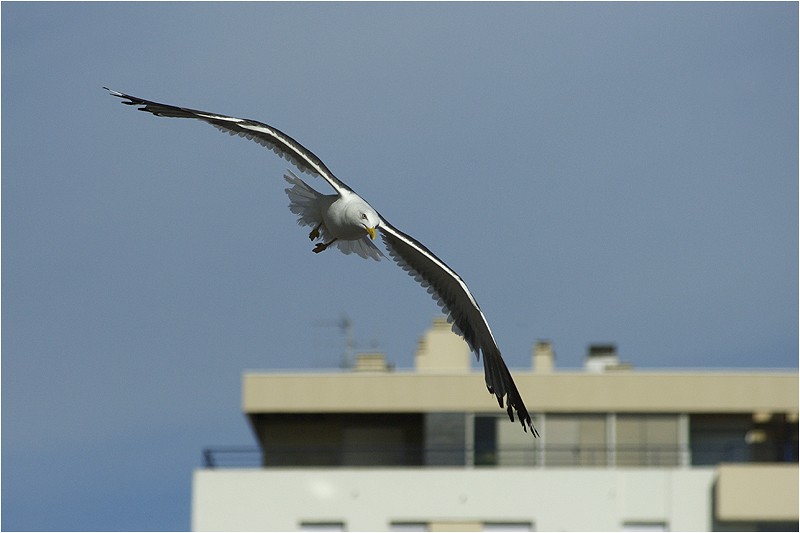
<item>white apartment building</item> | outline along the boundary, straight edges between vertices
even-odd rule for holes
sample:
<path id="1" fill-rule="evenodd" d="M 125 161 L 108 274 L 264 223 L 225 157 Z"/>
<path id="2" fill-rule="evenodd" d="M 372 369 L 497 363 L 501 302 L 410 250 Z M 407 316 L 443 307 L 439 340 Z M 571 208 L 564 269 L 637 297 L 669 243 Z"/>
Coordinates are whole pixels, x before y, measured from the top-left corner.
<path id="1" fill-rule="evenodd" d="M 793 371 L 747 372 L 639 372 L 620 362 L 612 345 L 591 345 L 583 371 L 557 371 L 550 342 L 538 342 L 534 348 L 531 371 L 511 370 L 542 437 L 535 439 L 510 420 L 486 391 L 482 371 L 472 371 L 470 351 L 444 320 L 437 320 L 419 342 L 413 371 L 393 371 L 379 354 L 360 354 L 353 370 L 327 373 L 245 373 L 243 381 L 243 408 L 259 444 L 248 465 L 242 467 L 243 450 L 206 450 L 207 465 L 193 474 L 192 526 L 194 530 L 339 531 L 757 531 L 798 530 L 798 374 Z"/>

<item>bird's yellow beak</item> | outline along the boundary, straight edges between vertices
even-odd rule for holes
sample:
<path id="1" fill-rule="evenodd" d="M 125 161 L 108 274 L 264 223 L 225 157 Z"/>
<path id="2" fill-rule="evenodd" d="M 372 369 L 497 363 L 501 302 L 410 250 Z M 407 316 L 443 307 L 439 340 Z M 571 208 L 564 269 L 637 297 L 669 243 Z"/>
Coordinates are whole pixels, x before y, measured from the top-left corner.
<path id="1" fill-rule="evenodd" d="M 366 227 L 366 230 L 372 240 L 374 240 L 376 235 L 376 232 L 374 227 Z"/>

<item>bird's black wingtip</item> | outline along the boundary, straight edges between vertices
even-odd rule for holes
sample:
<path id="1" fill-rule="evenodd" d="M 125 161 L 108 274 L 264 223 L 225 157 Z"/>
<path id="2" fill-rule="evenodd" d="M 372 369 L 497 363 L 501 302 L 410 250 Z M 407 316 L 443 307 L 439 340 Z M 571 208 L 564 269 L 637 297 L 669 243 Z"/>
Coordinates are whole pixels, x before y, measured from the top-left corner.
<path id="1" fill-rule="evenodd" d="M 518 413 L 519 419 L 524 431 L 527 432 L 529 427 L 532 435 L 535 439 L 539 437 L 539 433 L 533 424 L 530 417 L 526 412 L 524 417 L 521 413 Z M 514 421 L 513 415 L 511 418 L 512 422 Z"/>
<path id="2" fill-rule="evenodd" d="M 524 405 L 520 405 L 516 401 L 512 401 L 511 396 L 508 395 L 504 396 L 496 393 L 491 386 L 487 386 L 489 392 L 495 396 L 501 408 L 505 408 L 510 421 L 513 422 L 518 418 L 524 430 L 527 434 L 529 427 L 531 430 L 531 434 L 535 437 L 539 438 L 539 434 L 532 422 L 532 420 Z M 516 409 L 516 419 L 514 412 Z M 521 399 L 519 401 L 521 404 Z"/>
<path id="3" fill-rule="evenodd" d="M 123 101 L 120 103 L 127 105 L 133 105 L 144 104 L 137 98 L 124 93 L 119 92 L 109 88 L 110 87 L 103 86 L 103 89 L 107 90 L 111 96 L 117 97 L 128 101 Z"/>

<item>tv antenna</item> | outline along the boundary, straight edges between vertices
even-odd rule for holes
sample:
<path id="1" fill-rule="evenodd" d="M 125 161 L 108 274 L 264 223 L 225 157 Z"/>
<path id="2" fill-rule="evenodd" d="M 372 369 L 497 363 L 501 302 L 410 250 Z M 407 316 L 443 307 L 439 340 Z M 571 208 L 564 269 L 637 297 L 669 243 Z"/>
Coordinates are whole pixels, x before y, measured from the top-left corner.
<path id="1" fill-rule="evenodd" d="M 339 329 L 344 338 L 345 346 L 340 365 L 341 368 L 348 369 L 353 367 L 355 342 L 354 344 L 352 329 L 352 322 L 346 313 L 341 313 L 339 320 L 327 321 L 316 321 L 313 325 L 320 327 L 335 327 Z"/>

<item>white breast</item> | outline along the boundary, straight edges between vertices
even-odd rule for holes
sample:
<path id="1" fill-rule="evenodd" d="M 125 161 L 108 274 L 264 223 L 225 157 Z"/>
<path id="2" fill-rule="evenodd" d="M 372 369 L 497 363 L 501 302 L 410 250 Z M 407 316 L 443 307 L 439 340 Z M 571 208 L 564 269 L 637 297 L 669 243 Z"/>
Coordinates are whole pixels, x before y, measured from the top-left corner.
<path id="1" fill-rule="evenodd" d="M 365 204 L 361 198 L 354 194 L 349 194 L 338 198 L 325 209 L 322 213 L 323 220 L 327 228 L 330 235 L 336 238 L 346 240 L 356 240 L 364 237 L 366 233 L 359 221 L 358 217 L 353 215 L 358 205 Z"/>

